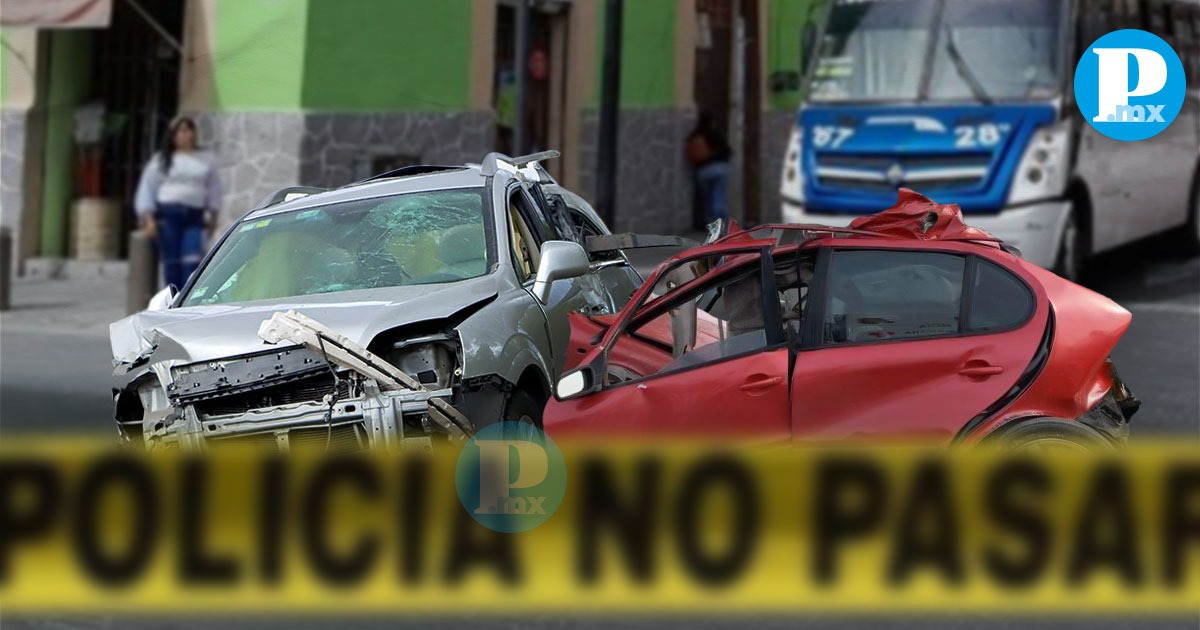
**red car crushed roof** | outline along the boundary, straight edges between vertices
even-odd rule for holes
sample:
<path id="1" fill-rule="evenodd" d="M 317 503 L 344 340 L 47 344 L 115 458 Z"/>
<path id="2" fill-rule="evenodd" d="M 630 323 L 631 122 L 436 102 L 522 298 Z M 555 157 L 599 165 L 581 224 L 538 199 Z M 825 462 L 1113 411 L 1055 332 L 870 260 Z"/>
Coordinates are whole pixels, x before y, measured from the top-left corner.
<path id="1" fill-rule="evenodd" d="M 1051 442 L 1086 446 L 1124 442 L 1137 402 L 1117 377 L 1108 355 L 1130 323 L 1131 315 L 1107 298 L 1027 262 L 993 236 L 965 224 L 958 206 L 939 204 L 905 189 L 895 207 L 840 228 L 810 225 L 772 225 L 734 232 L 715 242 L 683 252 L 660 265 L 616 317 L 572 315 L 571 362 L 544 414 L 544 427 L 551 436 L 708 436 L 756 440 L 920 439 L 951 443 L 1001 435 L 1026 443 Z"/>

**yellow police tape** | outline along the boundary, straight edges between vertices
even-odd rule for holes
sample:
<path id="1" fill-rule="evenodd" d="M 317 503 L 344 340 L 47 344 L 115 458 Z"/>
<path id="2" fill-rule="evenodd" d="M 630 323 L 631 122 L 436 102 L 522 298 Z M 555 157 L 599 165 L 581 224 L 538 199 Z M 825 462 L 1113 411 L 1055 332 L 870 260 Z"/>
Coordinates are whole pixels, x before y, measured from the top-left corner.
<path id="1" fill-rule="evenodd" d="M 565 496 L 556 509 L 538 499 L 507 502 L 510 512 L 549 511 L 541 524 L 520 533 L 497 532 L 478 523 L 455 487 L 456 453 L 448 446 L 431 456 L 278 457 L 236 452 L 201 459 L 170 454 L 147 457 L 85 444 L 5 439 L 0 452 L 0 605 L 6 612 L 68 611 L 221 612 L 551 611 L 598 612 L 798 611 L 1194 613 L 1200 604 L 1200 456 L 1194 443 L 1135 448 L 1102 457 L 1063 452 L 1042 456 L 977 449 L 948 452 L 917 448 L 756 450 L 696 445 L 661 448 L 631 445 L 563 446 L 565 472 L 513 449 L 499 491 L 537 492 L 538 476 L 565 475 Z"/>

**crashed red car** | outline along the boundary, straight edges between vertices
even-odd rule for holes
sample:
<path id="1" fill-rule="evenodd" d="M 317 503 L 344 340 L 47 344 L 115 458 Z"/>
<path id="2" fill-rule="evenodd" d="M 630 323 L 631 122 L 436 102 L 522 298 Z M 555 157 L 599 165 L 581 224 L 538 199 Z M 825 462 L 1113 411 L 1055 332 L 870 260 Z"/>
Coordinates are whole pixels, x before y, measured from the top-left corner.
<path id="1" fill-rule="evenodd" d="M 563 374 L 545 411 L 544 426 L 551 437 L 684 435 L 764 440 L 915 439 L 954 443 L 1001 435 L 1028 443 L 1048 441 L 1078 445 L 1122 443 L 1138 403 L 1119 379 L 1108 355 L 1130 323 L 1132 315 L 1109 299 L 1025 261 L 996 238 L 965 225 L 957 205 L 939 205 L 912 191 L 902 191 L 898 206 L 843 227 L 779 225 L 732 233 L 714 243 L 686 251 L 663 263 L 616 316 L 572 315 L 571 370 Z"/>

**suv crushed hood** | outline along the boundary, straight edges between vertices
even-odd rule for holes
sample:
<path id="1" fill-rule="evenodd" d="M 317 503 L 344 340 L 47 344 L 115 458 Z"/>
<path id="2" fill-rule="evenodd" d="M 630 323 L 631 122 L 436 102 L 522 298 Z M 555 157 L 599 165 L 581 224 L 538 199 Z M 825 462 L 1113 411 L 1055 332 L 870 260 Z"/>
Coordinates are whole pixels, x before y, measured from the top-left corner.
<path id="1" fill-rule="evenodd" d="M 447 318 L 497 295 L 494 278 L 482 277 L 449 284 L 405 286 L 315 295 L 239 304 L 184 307 L 159 311 L 144 311 L 110 324 L 110 342 L 113 355 L 114 373 L 121 374 L 150 361 L 177 360 L 192 362 L 245 354 L 269 347 L 258 335 L 259 326 L 277 312 L 294 310 L 321 322 L 364 347 L 381 331 L 410 323 Z"/>

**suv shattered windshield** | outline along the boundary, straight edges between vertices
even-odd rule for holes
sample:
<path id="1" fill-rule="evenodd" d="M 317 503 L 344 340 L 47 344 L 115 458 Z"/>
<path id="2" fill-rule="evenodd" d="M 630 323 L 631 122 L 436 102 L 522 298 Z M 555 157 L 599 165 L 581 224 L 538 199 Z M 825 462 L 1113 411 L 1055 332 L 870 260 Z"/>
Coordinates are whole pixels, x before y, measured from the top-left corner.
<path id="1" fill-rule="evenodd" d="M 811 86 L 811 100 L 819 102 L 854 101 L 939 101 L 1050 98 L 1059 90 L 1061 4 L 1055 0 L 838 0 L 833 4 L 824 36 L 819 45 Z"/>
<path id="2" fill-rule="evenodd" d="M 452 282 L 485 275 L 495 257 L 489 253 L 483 188 L 412 193 L 340 203 L 243 221 L 219 248 L 181 304 L 186 306 L 219 304 L 385 287 Z"/>

